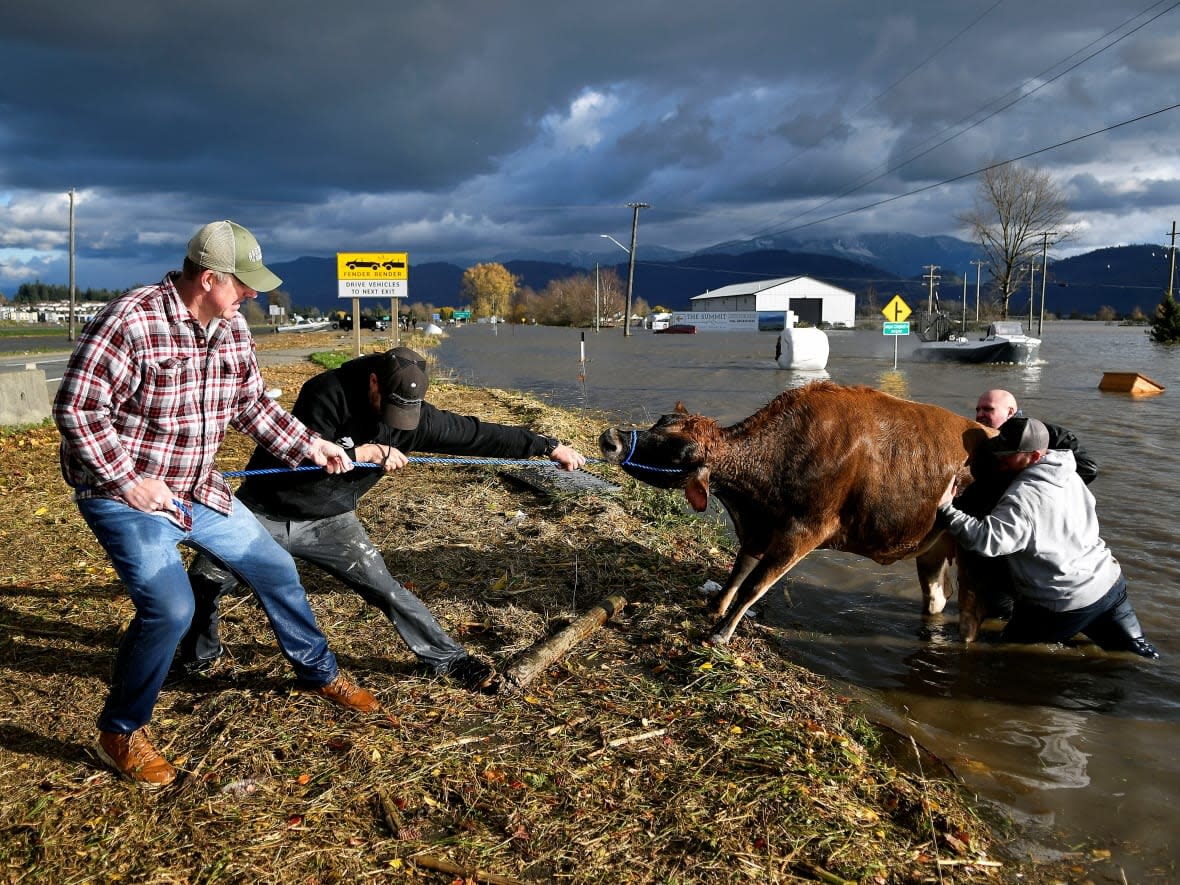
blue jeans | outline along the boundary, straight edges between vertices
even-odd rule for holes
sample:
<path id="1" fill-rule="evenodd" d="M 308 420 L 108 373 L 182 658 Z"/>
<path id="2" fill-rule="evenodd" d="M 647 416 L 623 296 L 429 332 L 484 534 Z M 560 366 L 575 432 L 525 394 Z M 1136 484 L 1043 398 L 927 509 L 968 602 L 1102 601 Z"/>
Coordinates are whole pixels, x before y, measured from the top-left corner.
<path id="1" fill-rule="evenodd" d="M 290 661 L 300 682 L 312 688 L 332 682 L 338 672 L 336 660 L 317 625 L 293 561 L 236 498 L 229 516 L 193 502 L 193 529 L 187 533 L 166 516 L 141 512 L 119 501 L 96 498 L 77 501 L 80 510 L 127 589 L 136 611 L 118 649 L 110 692 L 98 722 L 101 731 L 130 733 L 148 723 L 179 642 L 192 621 L 195 606 L 192 589 L 177 546 L 181 543 L 211 554 L 229 566 L 252 587 L 269 620 L 283 654 Z"/>

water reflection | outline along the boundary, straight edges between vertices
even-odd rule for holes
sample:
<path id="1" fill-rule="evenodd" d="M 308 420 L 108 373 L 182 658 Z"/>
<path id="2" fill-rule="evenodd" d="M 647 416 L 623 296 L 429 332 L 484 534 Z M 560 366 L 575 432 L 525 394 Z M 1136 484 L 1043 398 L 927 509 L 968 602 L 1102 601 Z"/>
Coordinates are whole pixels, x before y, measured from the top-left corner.
<path id="1" fill-rule="evenodd" d="M 810 370 L 790 369 L 792 370 L 785 370 L 786 379 L 782 389 L 791 389 L 804 386 L 812 382 L 817 381 L 829 380 L 831 376 L 826 370 Z"/>
<path id="2" fill-rule="evenodd" d="M 904 371 L 890 369 L 882 372 L 878 375 L 876 387 L 884 392 L 900 398 L 910 398 L 908 380 Z"/>
<path id="3" fill-rule="evenodd" d="M 997 741 L 1018 749 L 1020 755 L 1032 762 L 1024 770 L 1011 772 L 1012 781 L 1032 789 L 1076 789 L 1088 786 L 1091 781 L 1087 771 L 1088 755 L 1075 744 L 1085 743 L 1085 716 L 1055 709 L 1033 725 L 1025 721 L 1003 722 L 995 731 Z"/>

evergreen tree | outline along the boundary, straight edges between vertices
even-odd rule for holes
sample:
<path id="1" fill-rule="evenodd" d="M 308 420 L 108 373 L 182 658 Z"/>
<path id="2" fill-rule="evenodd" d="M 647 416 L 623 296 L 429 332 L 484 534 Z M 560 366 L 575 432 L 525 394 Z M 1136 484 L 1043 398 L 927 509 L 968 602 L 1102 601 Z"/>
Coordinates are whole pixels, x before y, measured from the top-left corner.
<path id="1" fill-rule="evenodd" d="M 1154 342 L 1165 344 L 1172 344 L 1180 342 L 1180 309 L 1169 289 L 1165 294 L 1163 299 L 1157 307 L 1148 333 Z"/>

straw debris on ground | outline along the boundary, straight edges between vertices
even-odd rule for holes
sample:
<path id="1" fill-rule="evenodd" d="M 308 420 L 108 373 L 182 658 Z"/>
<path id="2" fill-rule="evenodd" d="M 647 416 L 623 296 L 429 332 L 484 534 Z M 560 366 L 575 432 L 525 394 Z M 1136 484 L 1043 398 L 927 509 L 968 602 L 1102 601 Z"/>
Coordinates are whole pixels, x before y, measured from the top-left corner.
<path id="1" fill-rule="evenodd" d="M 164 689 L 152 725 L 154 740 L 184 773 L 174 786 L 149 794 L 117 779 L 90 750 L 117 639 L 133 610 L 100 547 L 82 521 L 58 472 L 56 430 L 44 426 L 0 437 L 0 540 L 7 565 L 0 587 L 0 881 L 27 883 L 431 883 L 1034 882 L 1083 881 L 1084 866 L 1052 869 L 1004 854 L 1004 835 L 953 781 L 932 779 L 887 749 L 842 691 L 784 658 L 772 628 L 748 621 L 728 649 L 706 648 L 700 584 L 723 579 L 734 551 L 721 521 L 687 516 L 678 494 L 645 488 L 600 465 L 591 468 L 624 488 L 617 495 L 542 495 L 502 479 L 495 467 L 413 465 L 382 481 L 363 501 L 359 514 L 396 575 L 422 598 L 452 635 L 502 668 L 602 598 L 621 594 L 630 604 L 518 693 L 485 696 L 423 673 L 388 623 L 354 594 L 313 567 L 300 565 L 313 607 L 344 670 L 378 695 L 385 715 L 358 718 L 297 690 L 259 607 L 244 591 L 228 600 L 221 623 L 231 658 L 210 676 Z M 591 454 L 606 417 L 556 410 L 528 396 L 434 381 L 429 399 L 441 407 L 559 435 Z M 318 366 L 302 363 L 263 369 L 286 406 Z M 253 445 L 233 432 L 220 454 L 223 470 L 242 467 Z"/>

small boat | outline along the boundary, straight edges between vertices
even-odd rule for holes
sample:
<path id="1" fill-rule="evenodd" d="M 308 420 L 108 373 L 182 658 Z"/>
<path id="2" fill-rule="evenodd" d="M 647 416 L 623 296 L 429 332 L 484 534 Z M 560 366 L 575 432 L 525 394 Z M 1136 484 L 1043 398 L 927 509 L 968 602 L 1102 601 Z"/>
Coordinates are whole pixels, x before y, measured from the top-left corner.
<path id="1" fill-rule="evenodd" d="M 322 331 L 333 327 L 333 323 L 329 320 L 317 321 L 308 320 L 301 316 L 295 315 L 291 324 L 274 326 L 275 333 L 297 332 L 301 333 L 308 332 Z"/>
<path id="2" fill-rule="evenodd" d="M 914 348 L 913 357 L 917 361 L 937 362 L 1030 364 L 1037 360 L 1041 339 L 1027 336 L 1020 321 L 999 321 L 989 325 L 986 336 L 976 341 L 962 336 L 951 336 L 942 340 L 921 342 Z"/>
<path id="3" fill-rule="evenodd" d="M 697 329 L 696 325 L 690 324 L 670 324 L 667 328 L 657 329 L 653 330 L 653 334 L 697 334 Z"/>

